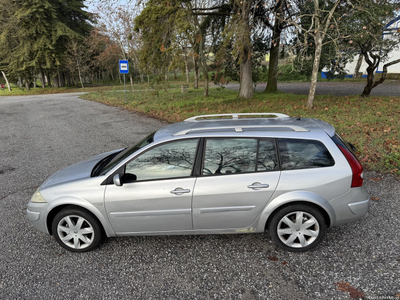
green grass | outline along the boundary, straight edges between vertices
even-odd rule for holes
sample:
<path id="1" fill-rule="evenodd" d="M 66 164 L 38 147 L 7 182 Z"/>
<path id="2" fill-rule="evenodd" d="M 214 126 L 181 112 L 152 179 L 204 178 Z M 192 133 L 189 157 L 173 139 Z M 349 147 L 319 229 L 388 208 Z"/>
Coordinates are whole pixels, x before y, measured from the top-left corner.
<path id="1" fill-rule="evenodd" d="M 238 99 L 235 91 L 211 88 L 208 97 L 203 97 L 203 89 L 191 90 L 186 94 L 182 94 L 180 89 L 155 91 L 140 91 L 127 93 L 127 102 L 124 101 L 124 93 L 116 91 L 103 91 L 83 95 L 82 98 L 147 114 L 151 116 L 173 122 L 181 121 L 194 115 L 218 113 L 247 112 L 276 112 L 283 113 L 296 117 L 308 117 L 321 119 L 334 125 L 338 133 L 357 147 L 359 158 L 366 169 L 392 173 L 400 177 L 400 124 L 398 116 L 400 112 L 400 97 L 371 97 L 367 99 L 363 99 L 356 96 L 348 97 L 316 96 L 314 109 L 310 110 L 306 108 L 307 96 L 281 93 L 272 94 L 260 93 L 255 93 L 254 98 L 246 100 Z"/>

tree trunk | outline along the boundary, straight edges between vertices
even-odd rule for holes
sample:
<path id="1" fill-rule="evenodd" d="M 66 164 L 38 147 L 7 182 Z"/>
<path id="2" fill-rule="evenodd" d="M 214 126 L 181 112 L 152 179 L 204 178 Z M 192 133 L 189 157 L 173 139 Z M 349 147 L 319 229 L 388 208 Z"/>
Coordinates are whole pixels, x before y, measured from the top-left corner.
<path id="1" fill-rule="evenodd" d="M 140 74 L 140 79 L 142 85 L 144 82 L 144 75 L 142 74 Z"/>
<path id="2" fill-rule="evenodd" d="M 280 32 L 278 37 L 273 38 L 273 42 L 271 44 L 270 56 L 269 61 L 268 79 L 266 89 L 265 87 L 265 92 L 276 92 L 278 91 L 277 87 L 278 73 L 279 49 L 280 37 Z"/>
<path id="3" fill-rule="evenodd" d="M 51 86 L 51 79 L 50 72 L 49 70 L 45 70 L 46 83 L 50 88 Z"/>
<path id="4" fill-rule="evenodd" d="M 134 87 L 133 78 L 131 74 L 129 74 L 131 87 L 132 91 L 133 94 L 134 92 Z"/>
<path id="5" fill-rule="evenodd" d="M 67 86 L 70 86 L 68 87 L 72 86 L 71 79 L 69 71 L 67 71 L 65 72 L 66 78 Z"/>
<path id="6" fill-rule="evenodd" d="M 252 75 L 251 62 L 251 58 L 247 59 L 246 60 L 246 61 L 240 64 L 240 81 L 239 98 L 243 98 L 247 99 L 253 97 L 253 86 Z"/>
<path id="7" fill-rule="evenodd" d="M 374 75 L 373 74 L 375 69 L 374 66 L 371 66 L 367 68 L 367 85 L 365 86 L 361 96 L 363 97 L 367 97 L 370 95 L 372 88 L 374 81 L 373 83 L 373 79 Z"/>
<path id="8" fill-rule="evenodd" d="M 36 90 L 37 85 L 36 78 L 34 78 L 33 81 L 33 86 Z"/>
<path id="9" fill-rule="evenodd" d="M 83 82 L 80 69 L 78 65 L 78 73 L 81 85 L 82 88 L 84 88 Z"/>
<path id="10" fill-rule="evenodd" d="M 28 79 L 27 81 L 26 77 L 23 78 L 26 90 L 30 91 L 28 90 L 30 90 Z"/>
<path id="11" fill-rule="evenodd" d="M 384 65 L 383 67 L 383 71 L 380 79 L 374 82 L 373 79 L 373 73 L 377 66 L 378 66 L 379 62 L 376 64 L 368 67 L 367 70 L 368 75 L 367 76 L 367 83 L 361 96 L 364 97 L 368 97 L 370 94 L 373 88 L 382 83 L 386 80 L 387 72 L 387 68 L 392 65 L 399 63 L 400 63 L 400 59 L 398 59 Z"/>
<path id="12" fill-rule="evenodd" d="M 203 38 L 200 42 L 199 53 L 201 61 L 201 65 L 203 73 L 204 79 L 204 96 L 207 97 L 208 97 L 209 85 L 209 79 L 208 75 L 206 59 L 204 53 L 203 49 L 204 45 L 204 41 Z"/>
<path id="13" fill-rule="evenodd" d="M 363 56 L 360 52 L 356 65 L 355 70 L 353 76 L 355 78 L 361 78 L 360 73 L 360 71 L 359 73 L 363 60 Z"/>
<path id="14" fill-rule="evenodd" d="M 58 74 L 59 83 L 59 87 L 65 87 L 65 80 L 64 73 L 61 71 L 59 71 Z"/>
<path id="15" fill-rule="evenodd" d="M 268 78 L 267 85 L 264 92 L 277 92 L 278 71 L 279 53 L 279 49 L 282 30 L 282 20 L 276 17 L 273 30 L 273 34 L 271 44 L 269 63 Z M 282 2 L 281 2 L 277 11 L 282 16 Z"/>
<path id="16" fill-rule="evenodd" d="M 186 81 L 187 84 L 189 84 L 189 71 L 188 62 L 188 58 L 186 54 L 185 55 L 184 57 L 185 65 Z"/>
<path id="17" fill-rule="evenodd" d="M 327 32 L 330 25 L 331 20 L 336 9 L 342 0 L 335 0 L 336 2 L 330 10 L 326 18 L 321 18 L 321 11 L 319 7 L 319 0 L 313 0 L 314 6 L 315 20 L 315 35 L 314 39 L 315 45 L 315 54 L 311 79 L 310 89 L 307 104 L 307 106 L 310 110 L 313 106 L 314 99 L 317 82 L 320 60 L 322 52 L 322 44 Z M 324 23 L 320 21 L 326 21 Z"/>
<path id="18" fill-rule="evenodd" d="M 150 82 L 149 75 L 147 73 L 147 80 L 149 84 Z"/>
<path id="19" fill-rule="evenodd" d="M 317 83 L 320 60 L 322 52 L 322 41 L 321 32 L 317 31 L 315 39 L 316 44 L 315 45 L 315 55 L 313 65 L 310 88 L 308 98 L 307 104 L 307 108 L 312 109 L 313 107 L 313 103 L 315 95 L 316 87 Z"/>
<path id="20" fill-rule="evenodd" d="M 21 77 L 18 77 L 18 79 L 17 83 L 20 89 L 22 89 L 22 81 Z"/>
<path id="21" fill-rule="evenodd" d="M 1 71 L 3 76 L 5 80 L 9 91 L 11 92 L 12 91 L 8 80 L 5 73 L 2 71 Z"/>
<path id="22" fill-rule="evenodd" d="M 194 56 L 193 54 L 194 68 L 194 89 L 198 89 L 199 77 L 199 70 L 198 61 Z"/>
<path id="23" fill-rule="evenodd" d="M 40 68 L 40 75 L 42 83 L 41 85 L 43 89 L 44 88 L 45 88 L 46 85 L 45 76 L 44 72 L 42 68 Z"/>
<path id="24" fill-rule="evenodd" d="M 242 49 L 240 55 L 240 79 L 239 98 L 249 99 L 253 97 L 253 85 L 252 74 L 251 67 L 252 69 L 251 52 L 251 47 L 250 32 L 251 32 L 249 24 L 249 10 L 252 3 L 248 0 L 243 0 L 243 9 L 242 9 L 240 26 L 242 27 L 240 41 L 241 39 Z M 278 48 L 279 51 L 279 45 Z"/>
<path id="25" fill-rule="evenodd" d="M 58 74 L 55 74 L 53 77 L 53 84 L 54 88 L 58 88 L 59 86 L 59 80 L 58 76 L 59 78 Z"/>

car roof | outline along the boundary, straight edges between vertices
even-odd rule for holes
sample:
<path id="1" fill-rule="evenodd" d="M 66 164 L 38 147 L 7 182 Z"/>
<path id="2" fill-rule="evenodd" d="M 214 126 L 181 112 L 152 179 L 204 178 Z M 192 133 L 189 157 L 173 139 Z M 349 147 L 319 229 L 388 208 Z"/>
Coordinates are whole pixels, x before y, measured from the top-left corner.
<path id="1" fill-rule="evenodd" d="M 310 118 L 292 117 L 284 114 L 276 113 L 236 113 L 232 114 L 203 115 L 192 117 L 181 122 L 165 126 L 157 131 L 154 137 L 154 141 L 170 139 L 172 137 L 186 136 L 195 134 L 196 136 L 200 135 L 202 136 L 213 135 L 217 132 L 220 133 L 235 133 L 252 132 L 253 134 L 259 132 L 264 136 L 267 131 L 282 132 L 324 132 L 330 136 L 334 135 L 335 131 L 334 127 L 330 124 L 322 120 Z"/>

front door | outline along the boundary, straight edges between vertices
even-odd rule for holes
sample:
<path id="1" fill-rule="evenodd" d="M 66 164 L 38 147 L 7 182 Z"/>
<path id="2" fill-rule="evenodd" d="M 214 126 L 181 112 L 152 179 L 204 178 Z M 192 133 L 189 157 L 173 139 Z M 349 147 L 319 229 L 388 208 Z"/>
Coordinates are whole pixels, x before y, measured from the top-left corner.
<path id="1" fill-rule="evenodd" d="M 149 233 L 175 231 L 184 231 L 192 229 L 192 197 L 196 178 L 192 176 L 192 171 L 198 143 L 198 139 L 186 139 L 158 145 L 143 153 L 126 164 L 125 171 L 122 178 L 137 178 L 132 182 L 123 182 L 123 186 L 108 185 L 105 192 L 105 204 L 109 220 L 115 232 L 119 235 L 126 235 L 142 233 Z"/>

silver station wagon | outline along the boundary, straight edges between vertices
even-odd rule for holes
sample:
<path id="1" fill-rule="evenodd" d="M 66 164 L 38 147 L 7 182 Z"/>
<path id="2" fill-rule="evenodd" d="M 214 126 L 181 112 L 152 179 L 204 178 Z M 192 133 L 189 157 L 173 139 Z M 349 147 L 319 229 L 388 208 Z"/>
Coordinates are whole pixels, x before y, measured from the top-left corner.
<path id="1" fill-rule="evenodd" d="M 92 250 L 106 237 L 145 235 L 172 235 L 249 233 L 268 231 L 272 239 L 279 247 L 291 251 L 307 251 L 317 246 L 323 238 L 327 228 L 358 220 L 366 214 L 369 206 L 369 197 L 363 186 L 363 170 L 354 153 L 354 147 L 339 136 L 332 125 L 320 120 L 307 118 L 293 118 L 280 113 L 237 114 L 229 114 L 196 116 L 182 122 L 165 126 L 132 147 L 99 155 L 57 172 L 44 182 L 33 195 L 28 205 L 27 216 L 37 230 L 53 235 L 61 246 L 71 251 L 82 252 Z"/>

